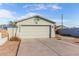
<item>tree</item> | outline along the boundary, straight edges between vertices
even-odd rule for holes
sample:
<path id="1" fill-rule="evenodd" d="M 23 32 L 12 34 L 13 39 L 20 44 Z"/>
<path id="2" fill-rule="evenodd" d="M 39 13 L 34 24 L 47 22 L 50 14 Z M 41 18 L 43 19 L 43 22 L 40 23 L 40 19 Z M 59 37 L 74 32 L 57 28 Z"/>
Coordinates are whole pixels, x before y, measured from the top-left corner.
<path id="1" fill-rule="evenodd" d="M 12 31 L 14 36 L 16 37 L 18 26 L 17 28 L 16 22 L 14 22 L 10 21 L 9 24 L 12 28 L 13 26 L 13 30 Z M 16 29 L 16 30 L 15 31 L 15 29 Z M 14 32 L 15 32 L 15 33 L 14 34 Z"/>

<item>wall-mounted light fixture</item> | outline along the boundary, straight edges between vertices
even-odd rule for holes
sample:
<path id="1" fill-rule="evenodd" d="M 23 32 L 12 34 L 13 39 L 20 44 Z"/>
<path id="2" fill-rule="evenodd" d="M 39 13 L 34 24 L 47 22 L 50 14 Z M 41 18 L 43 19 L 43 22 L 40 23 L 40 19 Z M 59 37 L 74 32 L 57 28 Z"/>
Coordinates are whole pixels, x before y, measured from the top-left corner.
<path id="1" fill-rule="evenodd" d="M 36 17 L 34 20 L 35 24 L 38 24 L 39 18 L 40 17 Z"/>

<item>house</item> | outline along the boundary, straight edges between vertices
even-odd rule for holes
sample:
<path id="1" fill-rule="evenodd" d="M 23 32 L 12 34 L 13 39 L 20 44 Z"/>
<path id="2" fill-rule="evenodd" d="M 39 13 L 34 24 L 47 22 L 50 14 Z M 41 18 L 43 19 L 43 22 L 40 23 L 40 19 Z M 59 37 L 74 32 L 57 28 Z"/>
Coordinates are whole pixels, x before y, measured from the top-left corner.
<path id="1" fill-rule="evenodd" d="M 59 25 L 57 26 L 56 26 L 55 30 L 58 35 L 58 31 L 62 29 L 66 29 L 69 28 L 63 25 Z"/>
<path id="2" fill-rule="evenodd" d="M 2 24 L 1 26 L 0 24 L 0 31 L 2 29 L 3 30 L 7 30 L 7 25 L 6 24 Z"/>
<path id="3" fill-rule="evenodd" d="M 15 23 L 17 27 L 13 28 L 14 27 L 10 28 L 12 27 L 8 28 L 9 33 L 9 37 L 13 37 L 11 36 L 15 35 L 18 37 L 23 38 L 21 39 L 32 38 L 48 38 L 55 37 L 55 22 L 52 21 L 37 15 L 35 16 L 29 17 L 25 19 L 21 19 L 21 20 L 15 22 Z M 14 35 L 12 35 L 12 34 L 13 34 Z"/>
<path id="4" fill-rule="evenodd" d="M 56 25 L 56 30 L 63 29 L 61 28 L 65 29 L 63 28 L 69 28 L 63 25 L 58 25 L 57 27 Z"/>

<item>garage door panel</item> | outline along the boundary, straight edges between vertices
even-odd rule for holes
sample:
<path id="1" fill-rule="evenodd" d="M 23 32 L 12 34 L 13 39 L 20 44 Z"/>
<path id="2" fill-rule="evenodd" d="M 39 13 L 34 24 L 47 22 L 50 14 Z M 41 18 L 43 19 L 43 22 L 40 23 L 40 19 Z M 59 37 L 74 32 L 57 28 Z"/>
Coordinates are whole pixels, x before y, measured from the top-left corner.
<path id="1" fill-rule="evenodd" d="M 23 38 L 49 38 L 49 26 L 21 26 L 20 37 Z"/>

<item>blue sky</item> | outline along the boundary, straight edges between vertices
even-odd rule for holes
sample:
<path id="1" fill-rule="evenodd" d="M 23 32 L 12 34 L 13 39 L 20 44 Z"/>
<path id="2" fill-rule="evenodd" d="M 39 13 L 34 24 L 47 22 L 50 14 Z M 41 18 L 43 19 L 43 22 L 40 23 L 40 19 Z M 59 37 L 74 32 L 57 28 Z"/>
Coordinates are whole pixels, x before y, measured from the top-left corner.
<path id="1" fill-rule="evenodd" d="M 51 20 L 56 22 L 57 24 L 61 24 L 61 14 L 63 14 L 64 20 L 64 25 L 70 27 L 79 27 L 79 4 L 75 3 L 0 3 L 0 24 L 8 23 L 10 21 L 15 21 L 19 20 L 23 18 L 27 18 L 28 16 L 39 15 L 40 15 Z"/>

